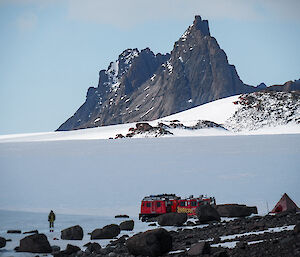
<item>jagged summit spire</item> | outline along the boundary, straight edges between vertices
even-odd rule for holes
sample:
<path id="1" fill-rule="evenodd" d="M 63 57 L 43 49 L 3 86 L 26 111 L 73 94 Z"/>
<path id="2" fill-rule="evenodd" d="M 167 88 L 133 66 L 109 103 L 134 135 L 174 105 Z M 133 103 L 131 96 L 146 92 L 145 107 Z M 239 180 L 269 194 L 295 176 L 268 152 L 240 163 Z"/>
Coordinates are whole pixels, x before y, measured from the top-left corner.
<path id="1" fill-rule="evenodd" d="M 198 30 L 200 30 L 203 36 L 207 36 L 207 35 L 209 36 L 210 34 L 208 22 L 208 20 L 202 20 L 201 16 L 196 14 L 195 19 L 193 23 L 193 27 Z"/>

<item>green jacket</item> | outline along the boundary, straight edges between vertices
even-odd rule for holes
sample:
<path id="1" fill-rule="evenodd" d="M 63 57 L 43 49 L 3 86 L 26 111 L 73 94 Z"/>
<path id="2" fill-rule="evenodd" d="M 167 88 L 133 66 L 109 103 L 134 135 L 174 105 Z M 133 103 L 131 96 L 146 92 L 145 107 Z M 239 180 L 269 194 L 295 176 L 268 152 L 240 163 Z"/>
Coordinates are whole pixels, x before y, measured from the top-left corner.
<path id="1" fill-rule="evenodd" d="M 54 222 L 55 220 L 55 215 L 53 211 L 51 211 L 48 216 L 48 221 L 50 222 Z"/>

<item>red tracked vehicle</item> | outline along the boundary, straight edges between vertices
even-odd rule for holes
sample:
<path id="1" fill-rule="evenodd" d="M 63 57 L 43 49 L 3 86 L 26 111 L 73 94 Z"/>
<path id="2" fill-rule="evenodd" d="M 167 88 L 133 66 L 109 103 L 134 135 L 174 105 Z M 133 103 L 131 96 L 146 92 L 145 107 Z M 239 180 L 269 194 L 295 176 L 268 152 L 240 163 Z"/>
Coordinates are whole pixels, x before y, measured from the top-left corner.
<path id="1" fill-rule="evenodd" d="M 138 217 L 144 221 L 145 221 L 152 217 L 156 217 L 162 214 L 175 212 L 182 213 L 186 213 L 190 216 L 196 215 L 196 208 L 201 205 L 208 204 L 215 204 L 215 197 L 204 197 L 203 195 L 196 197 L 191 196 L 187 198 L 182 199 L 174 194 L 161 194 L 159 195 L 152 195 L 144 197 L 141 203 L 141 211 Z"/>

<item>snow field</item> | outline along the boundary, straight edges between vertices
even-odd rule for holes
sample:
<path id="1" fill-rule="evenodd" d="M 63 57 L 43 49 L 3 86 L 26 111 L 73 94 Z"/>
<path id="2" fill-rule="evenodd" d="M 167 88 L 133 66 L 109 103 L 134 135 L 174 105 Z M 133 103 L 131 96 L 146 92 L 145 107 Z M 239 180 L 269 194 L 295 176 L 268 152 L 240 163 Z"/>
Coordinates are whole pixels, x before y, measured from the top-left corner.
<path id="1" fill-rule="evenodd" d="M 80 140 L 36 142 L 4 143 L 0 144 L 1 177 L 0 184 L 0 208 L 8 209 L 46 211 L 52 209 L 61 213 L 86 214 L 92 214 L 102 216 L 112 216 L 122 213 L 138 217 L 140 200 L 146 195 L 164 193 L 174 193 L 184 197 L 192 194 L 196 196 L 202 194 L 216 197 L 217 203 L 238 203 L 258 206 L 259 213 L 263 214 L 268 212 L 276 203 L 285 191 L 298 205 L 300 201 L 300 190 L 298 186 L 300 161 L 300 134 L 289 135 L 190 137 L 147 138 L 131 140 Z"/>

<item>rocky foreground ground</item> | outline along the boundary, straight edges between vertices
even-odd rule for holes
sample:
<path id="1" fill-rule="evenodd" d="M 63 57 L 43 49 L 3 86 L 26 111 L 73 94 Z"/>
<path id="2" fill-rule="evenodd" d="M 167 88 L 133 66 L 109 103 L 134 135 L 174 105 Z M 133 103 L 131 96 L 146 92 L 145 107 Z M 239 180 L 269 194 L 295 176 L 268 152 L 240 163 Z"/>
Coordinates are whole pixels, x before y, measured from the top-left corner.
<path id="1" fill-rule="evenodd" d="M 92 241 L 86 245 L 86 249 L 83 252 L 76 244 L 76 240 L 73 245 L 68 245 L 66 250 L 62 250 L 56 247 L 50 247 L 48 256 L 52 255 L 56 257 L 98 257 L 107 256 L 111 257 L 126 256 L 130 257 L 137 256 L 175 256 L 179 257 L 188 256 L 213 256 L 217 257 L 236 256 L 280 256 L 289 257 L 300 256 L 300 213 L 292 212 L 284 212 L 276 215 L 256 216 L 233 219 L 226 221 L 218 222 L 214 221 L 204 225 L 199 225 L 200 222 L 196 220 L 189 220 L 173 231 L 167 231 L 163 227 L 158 225 L 161 221 L 149 223 L 149 231 L 131 237 L 123 236 L 118 239 L 113 239 L 104 249 L 97 243 Z M 46 254 L 37 254 L 37 256 L 43 256 Z"/>

